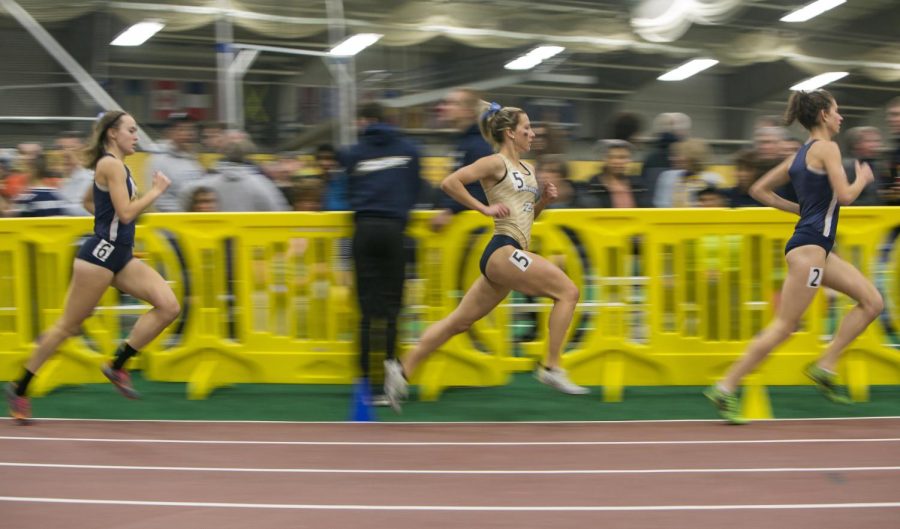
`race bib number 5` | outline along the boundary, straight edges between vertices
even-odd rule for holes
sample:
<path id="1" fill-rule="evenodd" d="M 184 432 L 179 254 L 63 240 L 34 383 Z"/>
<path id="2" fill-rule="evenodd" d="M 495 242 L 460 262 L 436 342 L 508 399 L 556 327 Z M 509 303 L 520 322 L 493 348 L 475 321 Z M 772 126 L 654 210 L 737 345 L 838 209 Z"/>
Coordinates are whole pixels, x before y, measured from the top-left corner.
<path id="1" fill-rule="evenodd" d="M 523 272 L 527 270 L 532 263 L 532 259 L 525 253 L 518 249 L 517 249 L 510 255 L 509 259 L 513 264 Z"/>
<path id="2" fill-rule="evenodd" d="M 113 252 L 115 248 L 112 244 L 102 239 L 95 247 L 92 252 L 92 255 L 102 262 L 106 262 Z"/>

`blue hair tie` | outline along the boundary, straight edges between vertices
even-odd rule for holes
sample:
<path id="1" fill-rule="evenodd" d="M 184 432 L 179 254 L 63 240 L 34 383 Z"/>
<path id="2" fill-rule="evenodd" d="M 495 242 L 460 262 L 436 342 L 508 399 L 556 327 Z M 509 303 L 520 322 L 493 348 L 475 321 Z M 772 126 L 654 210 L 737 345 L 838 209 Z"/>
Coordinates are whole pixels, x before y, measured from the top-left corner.
<path id="1" fill-rule="evenodd" d="M 496 102 L 492 102 L 489 107 L 482 115 L 482 120 L 483 120 L 495 114 L 501 110 L 501 105 Z"/>

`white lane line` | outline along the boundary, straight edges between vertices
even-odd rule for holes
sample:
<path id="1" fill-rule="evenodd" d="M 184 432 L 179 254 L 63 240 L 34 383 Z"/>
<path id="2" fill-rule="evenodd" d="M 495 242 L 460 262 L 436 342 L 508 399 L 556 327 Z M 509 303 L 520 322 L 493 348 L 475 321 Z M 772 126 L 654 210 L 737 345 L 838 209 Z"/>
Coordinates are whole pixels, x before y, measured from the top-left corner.
<path id="1" fill-rule="evenodd" d="M 438 425 L 497 425 L 501 426 L 524 425 L 588 424 L 592 425 L 615 424 L 718 423 L 724 422 L 720 419 L 687 419 L 623 420 L 569 421 L 407 421 L 373 422 L 322 421 L 235 420 L 200 420 L 178 419 L 115 419 L 93 418 L 37 418 L 39 422 L 59 421 L 68 422 L 113 422 L 195 424 L 259 424 L 304 425 L 350 425 L 361 428 L 371 428 L 384 425 L 393 426 Z M 853 421 L 886 420 L 898 420 L 900 416 L 875 416 L 873 417 L 834 417 L 780 418 L 753 420 L 754 423 Z M 0 417 L 0 421 L 12 421 L 10 417 Z"/>
<path id="2" fill-rule="evenodd" d="M 0 501 L 22 503 L 45 503 L 163 507 L 261 509 L 320 510 L 339 511 L 343 510 L 366 511 L 489 511 L 512 512 L 594 512 L 627 511 L 635 512 L 648 511 L 711 511 L 734 510 L 861 509 L 900 508 L 900 502 L 854 503 L 759 504 L 715 505 L 647 505 L 625 506 L 486 506 L 464 505 L 413 505 L 293 504 L 243 503 L 213 502 L 189 502 L 64 498 L 0 496 Z"/>
<path id="3" fill-rule="evenodd" d="M 462 446 L 495 446 L 499 447 L 528 446 L 633 446 L 656 445 L 736 445 L 759 444 L 800 444 L 823 443 L 887 443 L 900 442 L 900 438 L 817 438 L 795 439 L 771 439 L 697 440 L 641 441 L 510 441 L 506 442 L 482 441 L 283 441 L 257 440 L 185 439 L 87 438 L 21 436 L 0 436 L 0 441 L 76 442 L 93 443 L 127 443 L 172 444 L 229 445 L 272 445 L 295 446 L 395 446 L 399 447 Z"/>
<path id="4" fill-rule="evenodd" d="M 727 473 L 804 473 L 839 472 L 900 471 L 900 466 L 852 467 L 780 467 L 758 468 L 684 468 L 662 469 L 562 469 L 536 470 L 443 470 L 421 469 L 344 469 L 322 468 L 260 468 L 212 467 L 142 466 L 72 464 L 1 462 L 0 467 L 106 470 L 238 473 L 330 474 L 384 474 L 407 475 L 616 475 L 639 474 L 704 474 Z"/>

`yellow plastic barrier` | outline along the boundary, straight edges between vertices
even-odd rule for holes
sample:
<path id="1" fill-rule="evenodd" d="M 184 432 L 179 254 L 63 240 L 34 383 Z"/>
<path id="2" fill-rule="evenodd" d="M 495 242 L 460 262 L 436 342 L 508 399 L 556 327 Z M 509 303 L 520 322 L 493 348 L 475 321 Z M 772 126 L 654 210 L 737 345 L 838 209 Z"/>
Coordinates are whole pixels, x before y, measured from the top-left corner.
<path id="1" fill-rule="evenodd" d="M 628 385 L 708 385 L 742 352 L 748 340 L 771 319 L 784 273 L 783 247 L 796 218 L 768 209 L 722 210 L 547 210 L 533 229 L 533 249 L 564 267 L 582 291 L 563 362 L 577 383 L 603 387 L 604 400 L 621 401 Z M 184 308 L 183 316 L 137 358 L 149 379 L 187 382 L 189 398 L 203 398 L 217 387 L 238 383 L 349 383 L 356 375 L 357 312 L 351 271 L 346 260 L 353 223 L 349 213 L 274 213 L 266 214 L 160 214 L 143 216 L 138 230 L 136 251 L 171 283 Z M 36 336 L 60 316 L 78 238 L 90 231 L 90 218 L 0 219 L 0 373 L 8 379 L 16 375 Z M 892 208 L 844 208 L 836 250 L 875 281 L 887 299 L 887 317 L 877 321 L 849 347 L 840 370 L 854 400 L 866 400 L 870 384 L 900 384 L 900 355 L 897 351 L 900 297 L 899 215 Z M 530 370 L 546 351 L 549 299 L 528 300 L 513 296 L 468 332 L 452 339 L 416 373 L 423 399 L 435 399 L 449 386 L 493 386 L 507 384 L 511 372 Z M 425 326 L 452 311 L 478 274 L 478 259 L 491 234 L 490 220 L 474 213 L 461 214 L 439 235 L 428 230 L 429 212 L 415 213 L 407 232 L 416 244 L 416 265 L 407 284 L 401 339 L 407 348 Z M 103 381 L 97 369 L 144 308 L 110 289 L 78 339 L 69 340 L 34 382 L 37 395 L 61 385 Z M 816 298 L 799 331 L 748 380 L 755 417 L 770 413 L 766 385 L 804 383 L 801 368 L 823 350 L 838 318 L 852 306 L 846 297 L 825 293 Z M 529 317 L 538 324 L 528 341 L 516 328 Z"/>

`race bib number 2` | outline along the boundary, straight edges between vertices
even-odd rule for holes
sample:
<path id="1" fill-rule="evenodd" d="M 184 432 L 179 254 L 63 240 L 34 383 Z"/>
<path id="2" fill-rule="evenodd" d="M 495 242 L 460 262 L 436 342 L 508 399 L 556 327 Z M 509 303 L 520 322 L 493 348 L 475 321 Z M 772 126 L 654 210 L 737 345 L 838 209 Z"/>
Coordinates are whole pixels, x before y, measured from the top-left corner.
<path id="1" fill-rule="evenodd" d="M 95 247 L 92 252 L 92 255 L 102 262 L 106 262 L 113 252 L 115 248 L 112 244 L 102 239 Z"/>
<path id="2" fill-rule="evenodd" d="M 812 288 L 817 288 L 821 285 L 823 272 L 823 269 L 818 267 L 811 267 L 808 279 L 808 286 Z"/>
<path id="3" fill-rule="evenodd" d="M 514 265 L 522 271 L 526 271 L 528 267 L 532 264 L 532 259 L 525 253 L 518 249 L 517 249 L 510 255 L 509 259 Z"/>

